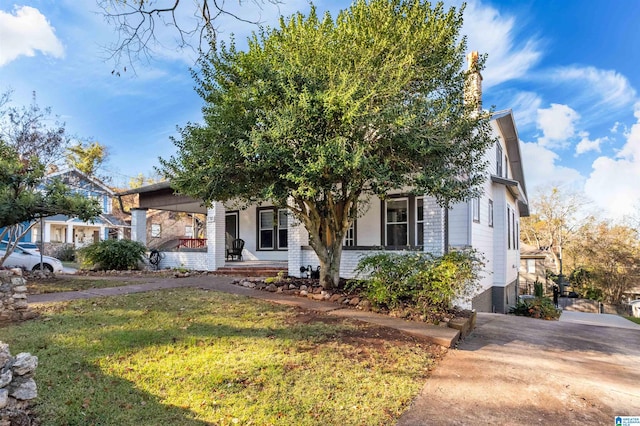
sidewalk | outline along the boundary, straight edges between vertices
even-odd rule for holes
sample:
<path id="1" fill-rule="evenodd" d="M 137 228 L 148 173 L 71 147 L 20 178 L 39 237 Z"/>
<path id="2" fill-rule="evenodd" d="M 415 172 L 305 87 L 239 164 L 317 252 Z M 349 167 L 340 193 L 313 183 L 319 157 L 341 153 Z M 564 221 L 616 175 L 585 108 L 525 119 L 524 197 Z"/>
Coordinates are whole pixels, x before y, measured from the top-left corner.
<path id="1" fill-rule="evenodd" d="M 28 299 L 29 304 L 36 304 L 130 294 L 174 288 L 199 288 L 246 296 L 274 303 L 298 307 L 304 309 L 327 313 L 330 315 L 347 318 L 395 329 L 424 341 L 447 347 L 451 347 L 458 343 L 460 332 L 452 328 L 438 326 L 410 321 L 379 314 L 349 308 L 330 302 L 313 300 L 306 298 L 251 289 L 232 284 L 233 277 L 209 275 L 200 275 L 186 278 L 174 278 L 142 277 L 146 282 L 126 286 L 92 289 L 81 291 L 30 295 Z M 124 277 L 121 279 L 130 281 L 132 277 Z"/>

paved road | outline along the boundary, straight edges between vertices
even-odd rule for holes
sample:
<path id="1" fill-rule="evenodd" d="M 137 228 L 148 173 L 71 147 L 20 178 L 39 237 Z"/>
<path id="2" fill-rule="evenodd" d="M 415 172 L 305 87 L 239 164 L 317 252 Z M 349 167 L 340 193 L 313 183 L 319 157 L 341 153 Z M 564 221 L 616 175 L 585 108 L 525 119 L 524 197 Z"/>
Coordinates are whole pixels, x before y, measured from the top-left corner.
<path id="1" fill-rule="evenodd" d="M 615 415 L 640 416 L 640 331 L 635 327 L 627 328 L 585 324 L 585 317 L 581 315 L 561 321 L 546 321 L 496 314 L 479 314 L 475 332 L 447 355 L 428 380 L 420 396 L 398 422 L 399 426 L 442 424 L 455 425 L 525 425 L 540 424 L 591 425 L 614 424 Z"/>

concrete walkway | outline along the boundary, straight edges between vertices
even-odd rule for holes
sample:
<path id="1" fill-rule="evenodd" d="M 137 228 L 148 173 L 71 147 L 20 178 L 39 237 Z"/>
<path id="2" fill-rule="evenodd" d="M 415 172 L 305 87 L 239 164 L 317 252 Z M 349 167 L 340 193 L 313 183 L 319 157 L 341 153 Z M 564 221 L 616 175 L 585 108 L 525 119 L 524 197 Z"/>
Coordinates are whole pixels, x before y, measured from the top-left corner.
<path id="1" fill-rule="evenodd" d="M 453 347 L 459 339 L 460 332 L 452 328 L 414 322 L 375 313 L 362 311 L 325 301 L 317 301 L 306 298 L 251 289 L 232 284 L 233 277 L 209 275 L 199 275 L 185 278 L 142 276 L 96 277 L 96 279 L 119 279 L 125 281 L 140 281 L 139 284 L 79 291 L 42 294 L 29 296 L 28 301 L 31 304 L 54 302 L 129 294 L 166 289 L 188 287 L 205 289 L 247 296 L 275 303 L 317 311 L 340 317 L 353 319 L 395 329 L 427 342 L 447 347 Z M 87 279 L 85 275 L 76 278 Z"/>
<path id="2" fill-rule="evenodd" d="M 594 326 L 611 327 L 622 328 L 640 331 L 640 325 L 626 319 L 620 316 L 611 314 L 603 314 L 579 312 L 568 311 L 564 310 L 560 318 L 560 322 L 567 323 L 589 325 Z"/>

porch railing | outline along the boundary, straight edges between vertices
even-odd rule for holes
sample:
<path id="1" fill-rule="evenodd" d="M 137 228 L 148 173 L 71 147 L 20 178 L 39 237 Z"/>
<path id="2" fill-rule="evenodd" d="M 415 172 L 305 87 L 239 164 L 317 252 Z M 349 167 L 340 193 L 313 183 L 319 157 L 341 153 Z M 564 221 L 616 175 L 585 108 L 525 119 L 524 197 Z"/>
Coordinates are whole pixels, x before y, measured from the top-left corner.
<path id="1" fill-rule="evenodd" d="M 192 249 L 203 248 L 207 247 L 207 239 L 181 238 L 179 240 L 178 249 L 181 248 L 188 248 Z"/>

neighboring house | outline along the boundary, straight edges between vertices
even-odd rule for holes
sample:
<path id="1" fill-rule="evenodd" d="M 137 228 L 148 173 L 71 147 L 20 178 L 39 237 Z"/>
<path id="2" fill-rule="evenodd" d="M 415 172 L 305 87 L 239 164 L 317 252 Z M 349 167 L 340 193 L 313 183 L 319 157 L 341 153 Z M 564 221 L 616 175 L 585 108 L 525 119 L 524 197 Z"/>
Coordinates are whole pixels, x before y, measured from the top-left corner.
<path id="1" fill-rule="evenodd" d="M 46 179 L 59 179 L 68 186 L 74 192 L 99 201 L 103 211 L 94 221 L 84 222 L 77 218 L 60 215 L 45 217 L 42 224 L 38 222 L 22 240 L 28 242 L 44 242 L 45 253 L 52 253 L 58 247 L 64 244 L 72 244 L 77 248 L 99 241 L 107 239 L 122 239 L 127 225 L 111 213 L 112 199 L 114 195 L 112 190 L 95 177 L 88 176 L 76 169 L 69 169 L 49 174 Z"/>
<path id="2" fill-rule="evenodd" d="M 475 248 L 484 255 L 487 266 L 481 282 L 481 289 L 471 303 L 465 306 L 486 312 L 506 312 L 516 301 L 520 260 L 519 243 L 520 218 L 529 214 L 519 139 L 512 111 L 506 110 L 494 114 L 491 123 L 498 143 L 486 152 L 485 159 L 489 164 L 481 196 L 447 209 L 440 208 L 432 197 L 411 195 L 409 189 L 388 194 L 387 200 L 372 199 L 364 200 L 370 206 L 363 216 L 359 217 L 345 239 L 339 275 L 346 278 L 353 277 L 355 267 L 362 256 L 384 250 L 419 250 L 439 255 L 452 248 Z M 207 251 L 186 253 L 166 252 L 161 267 L 181 266 L 201 270 L 216 270 L 225 266 L 225 254 L 231 240 L 239 237 L 245 241 L 243 259 L 287 263 L 289 276 L 301 276 L 300 268 L 309 265 L 315 267 L 319 264 L 315 253 L 309 245 L 307 232 L 286 210 L 267 205 L 254 206 L 240 210 L 226 207 L 222 202 L 214 202 L 211 207 L 205 208 L 201 201 L 173 192 L 168 181 L 125 192 L 118 195 L 139 194 L 139 207 L 132 210 L 132 239 L 147 243 L 148 209 L 155 209 L 206 214 Z"/>
<path id="3" fill-rule="evenodd" d="M 552 289 L 553 282 L 547 278 L 547 270 L 552 270 L 554 266 L 553 257 L 548 250 L 544 250 L 525 244 L 521 244 L 520 254 L 521 258 L 520 264 L 519 289 L 519 294 L 534 294 L 534 283 L 537 281 L 544 284 L 545 292 L 550 293 Z"/>

